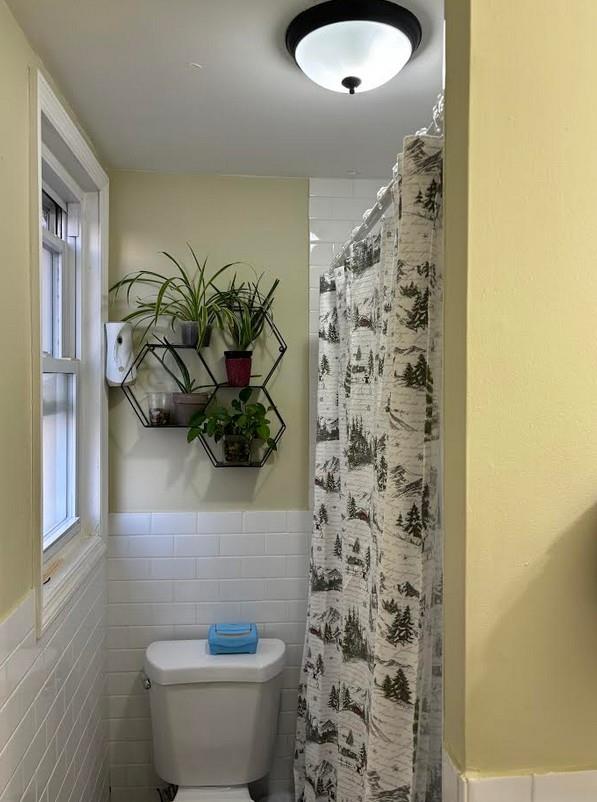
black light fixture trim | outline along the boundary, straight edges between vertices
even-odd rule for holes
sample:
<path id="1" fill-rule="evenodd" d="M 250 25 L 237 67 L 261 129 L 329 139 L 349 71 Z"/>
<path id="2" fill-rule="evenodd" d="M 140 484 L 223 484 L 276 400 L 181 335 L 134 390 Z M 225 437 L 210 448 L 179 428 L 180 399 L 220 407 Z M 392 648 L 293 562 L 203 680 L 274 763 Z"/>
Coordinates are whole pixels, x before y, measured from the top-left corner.
<path id="1" fill-rule="evenodd" d="M 413 54 L 421 42 L 422 30 L 419 21 L 414 14 L 405 8 L 387 0 L 327 0 L 327 1 L 306 10 L 298 15 L 290 24 L 286 33 L 286 47 L 296 62 L 296 49 L 301 40 L 314 31 L 330 24 L 348 21 L 360 20 L 384 23 L 402 31 L 410 39 Z"/>
<path id="2" fill-rule="evenodd" d="M 349 94 L 355 94 L 355 91 L 362 82 L 361 79 L 355 76 L 347 76 L 341 82 L 343 86 L 349 90 Z"/>

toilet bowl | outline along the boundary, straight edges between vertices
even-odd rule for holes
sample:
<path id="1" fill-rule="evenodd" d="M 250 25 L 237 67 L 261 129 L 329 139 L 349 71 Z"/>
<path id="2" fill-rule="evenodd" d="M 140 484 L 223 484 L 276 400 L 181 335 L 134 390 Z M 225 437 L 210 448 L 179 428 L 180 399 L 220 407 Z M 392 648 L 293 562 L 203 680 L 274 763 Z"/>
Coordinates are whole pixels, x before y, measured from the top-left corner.
<path id="1" fill-rule="evenodd" d="M 285 663 L 285 644 L 278 639 L 261 639 L 254 654 L 210 655 L 207 640 L 154 642 L 147 648 L 145 658 L 146 685 L 149 689 L 155 770 L 163 780 L 179 787 L 175 802 L 249 802 L 248 784 L 265 776 L 270 769 L 277 728 L 282 673 Z"/>

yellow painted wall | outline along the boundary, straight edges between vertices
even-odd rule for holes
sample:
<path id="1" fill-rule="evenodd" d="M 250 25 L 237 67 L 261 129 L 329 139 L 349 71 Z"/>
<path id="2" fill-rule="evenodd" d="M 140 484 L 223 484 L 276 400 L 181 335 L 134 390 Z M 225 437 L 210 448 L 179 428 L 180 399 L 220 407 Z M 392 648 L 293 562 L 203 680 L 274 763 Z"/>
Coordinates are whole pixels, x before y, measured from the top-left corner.
<path id="1" fill-rule="evenodd" d="M 455 664 L 448 666 L 446 736 L 458 762 L 470 774 L 509 774 L 597 767 L 597 235 L 597 152 L 591 140 L 597 125 L 597 104 L 595 100 L 597 5 L 591 0 L 562 3 L 540 0 L 448 0 L 448 18 L 471 6 L 467 191 L 451 198 L 453 237 L 448 234 L 448 276 L 446 374 L 458 397 L 446 405 L 446 474 L 456 472 L 447 482 L 449 580 L 457 576 L 449 549 L 467 536 L 461 574 L 466 574 L 464 684 L 455 677 Z M 448 25 L 448 101 L 469 82 L 455 54 L 455 45 L 467 47 L 466 36 Z M 462 637 L 462 623 L 448 606 L 446 640 Z M 448 180 L 457 170 L 461 152 L 448 149 Z M 450 326 L 467 324 L 466 351 Z M 452 138 L 467 126 L 449 111 Z M 465 238 L 455 218 L 458 210 L 469 222 Z M 466 416 L 466 434 L 449 428 Z"/>
<path id="2" fill-rule="evenodd" d="M 304 508 L 308 506 L 308 181 L 304 179 L 168 175 L 117 170 L 111 174 L 110 283 L 128 272 L 142 267 L 172 272 L 160 251 L 165 250 L 187 259 L 185 242 L 190 241 L 200 255 L 207 256 L 213 268 L 235 260 L 246 260 L 259 272 L 281 279 L 274 308 L 275 319 L 288 343 L 288 351 L 271 385 L 271 391 L 288 425 L 277 456 L 262 470 L 234 469 L 214 470 L 198 443 L 187 445 L 184 430 L 143 430 L 118 388 L 110 391 L 110 504 L 113 511 L 148 510 L 271 509 Z M 112 319 L 118 319 L 117 310 L 112 310 Z"/>
<path id="3" fill-rule="evenodd" d="M 29 254 L 29 66 L 35 62 L 35 56 L 3 0 L 0 5 L 0 239 L 2 245 L 1 271 L 4 300 L 0 317 L 0 340 L 2 344 L 2 389 L 0 393 L 0 509 L 3 515 L 0 530 L 0 620 L 30 589 L 32 581 L 31 377 L 31 332 Z"/>

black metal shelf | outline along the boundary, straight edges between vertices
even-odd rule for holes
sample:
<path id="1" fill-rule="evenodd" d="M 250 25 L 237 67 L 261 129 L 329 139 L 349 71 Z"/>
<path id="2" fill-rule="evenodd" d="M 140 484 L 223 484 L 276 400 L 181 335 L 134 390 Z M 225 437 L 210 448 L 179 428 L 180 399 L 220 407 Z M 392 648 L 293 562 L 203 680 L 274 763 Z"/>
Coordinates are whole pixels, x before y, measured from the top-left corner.
<path id="1" fill-rule="evenodd" d="M 267 446 L 264 451 L 260 460 L 255 460 L 248 463 L 232 463 L 224 461 L 218 458 L 214 451 L 211 441 L 203 435 L 200 435 L 200 439 L 207 454 L 213 466 L 217 468 L 226 467 L 263 467 L 275 449 L 271 446 Z M 278 429 L 276 433 L 272 438 L 277 445 L 286 429 L 286 424 L 265 385 L 248 385 L 248 389 L 259 390 L 266 397 L 270 411 L 277 420 L 278 425 Z M 227 384 L 221 384 L 216 386 L 214 391 L 208 402 L 208 406 L 214 400 L 220 390 L 235 390 L 239 391 L 246 388 L 235 388 Z"/>
<path id="2" fill-rule="evenodd" d="M 162 429 L 189 428 L 182 424 L 168 424 L 157 426 L 152 424 L 143 407 L 136 395 L 132 385 L 126 383 L 134 370 L 138 370 L 147 357 L 154 354 L 155 350 L 165 350 L 169 347 L 160 343 L 145 343 L 121 382 L 121 388 L 124 394 L 144 428 L 155 429 Z M 217 383 L 215 376 L 201 353 L 201 350 L 193 346 L 188 346 L 180 344 L 171 344 L 175 350 L 192 351 L 197 356 L 211 381 L 207 384 L 199 385 L 196 389 L 211 391 L 208 403 L 212 400 Z M 157 363 L 163 371 L 159 358 L 155 357 Z"/>
<path id="3" fill-rule="evenodd" d="M 189 429 L 185 424 L 171 423 L 160 425 L 152 424 L 142 404 L 135 394 L 134 386 L 126 383 L 134 371 L 139 369 L 148 356 L 154 355 L 154 351 L 168 349 L 167 345 L 160 343 L 145 343 L 122 380 L 121 389 L 139 421 L 144 428 L 155 430 Z M 286 428 L 286 424 L 266 387 L 287 350 L 287 346 L 279 330 L 269 315 L 266 318 L 266 323 L 278 343 L 278 352 L 262 382 L 258 384 L 250 384 L 247 388 L 264 394 L 271 413 L 276 419 L 278 426 L 276 433 L 272 438 L 277 446 Z M 197 390 L 211 391 L 207 402 L 206 409 L 210 405 L 221 391 L 232 390 L 238 392 L 246 388 L 233 386 L 226 382 L 218 382 L 213 371 L 203 353 L 209 349 L 180 344 L 170 344 L 175 350 L 192 351 L 196 355 L 210 380 L 208 384 L 198 385 Z M 212 465 L 217 468 L 259 468 L 264 466 L 274 450 L 272 446 L 265 447 L 260 459 L 245 463 L 231 463 L 218 458 L 214 448 L 219 448 L 209 439 L 201 434 L 199 438 Z M 156 363 L 163 369 L 159 359 L 155 357 Z"/>

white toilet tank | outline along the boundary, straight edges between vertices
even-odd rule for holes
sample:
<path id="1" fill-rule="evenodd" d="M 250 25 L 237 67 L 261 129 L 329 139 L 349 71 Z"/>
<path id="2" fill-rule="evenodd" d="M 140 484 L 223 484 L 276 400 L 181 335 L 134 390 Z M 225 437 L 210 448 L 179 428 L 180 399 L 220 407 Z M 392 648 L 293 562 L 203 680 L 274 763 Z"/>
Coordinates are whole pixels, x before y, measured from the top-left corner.
<path id="1" fill-rule="evenodd" d="M 285 643 L 275 639 L 260 639 L 256 654 L 210 655 L 207 640 L 154 642 L 147 649 L 145 659 L 145 673 L 151 684 L 149 691 L 151 711 L 155 770 L 164 781 L 181 786 L 217 786 L 242 785 L 261 778 L 269 771 L 277 729 L 282 670 L 285 664 Z"/>

